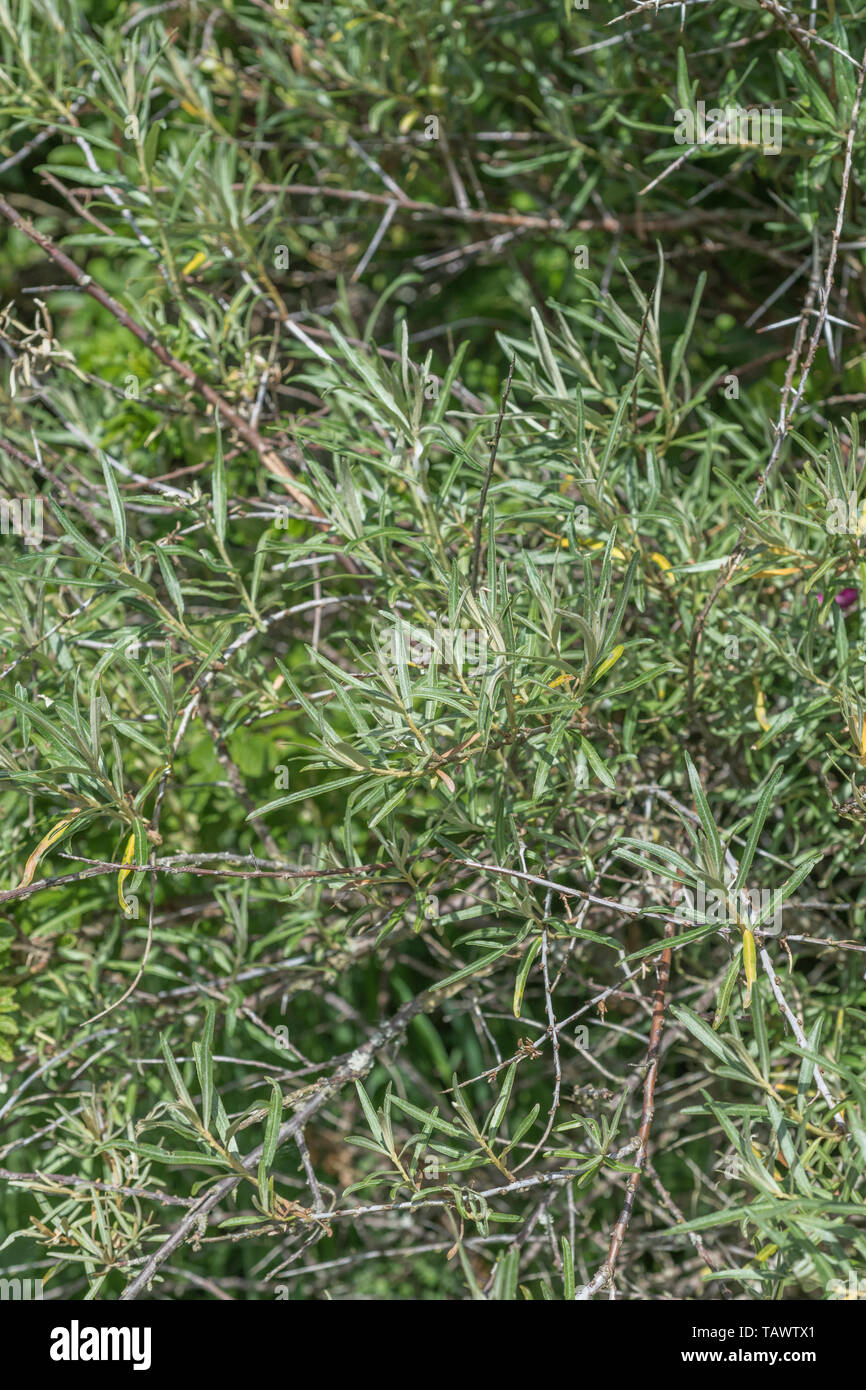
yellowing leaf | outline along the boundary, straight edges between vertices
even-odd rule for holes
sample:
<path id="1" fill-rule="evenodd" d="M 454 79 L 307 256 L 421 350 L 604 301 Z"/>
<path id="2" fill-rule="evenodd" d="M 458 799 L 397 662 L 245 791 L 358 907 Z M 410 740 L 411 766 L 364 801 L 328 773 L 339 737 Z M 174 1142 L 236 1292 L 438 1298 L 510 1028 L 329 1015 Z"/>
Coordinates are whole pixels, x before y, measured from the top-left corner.
<path id="1" fill-rule="evenodd" d="M 207 258 L 206 252 L 198 251 L 183 268 L 181 273 L 184 276 L 191 274 L 206 262 Z"/>
<path id="2" fill-rule="evenodd" d="M 602 541 L 585 541 L 581 543 L 593 550 L 603 549 L 606 543 Z M 627 558 L 624 552 L 618 547 L 614 546 L 611 551 L 612 558 L 623 560 Z"/>
<path id="3" fill-rule="evenodd" d="M 124 869 L 119 872 L 117 889 L 118 901 L 124 914 L 128 914 L 131 910 L 131 905 L 125 898 L 123 892 L 123 885 L 131 873 L 131 869 Z M 135 847 L 135 832 L 130 836 L 124 851 L 122 862 L 125 865 L 131 864 L 133 860 Z"/>
<path id="4" fill-rule="evenodd" d="M 617 645 L 612 651 L 610 655 L 602 662 L 594 677 L 593 684 L 615 664 L 619 660 L 623 653 L 624 649 L 624 645 Z"/>
<path id="5" fill-rule="evenodd" d="M 75 808 L 72 812 L 57 823 L 39 843 L 27 860 L 23 876 L 17 888 L 29 886 L 33 880 L 36 869 L 41 858 L 53 844 L 61 838 L 67 828 L 79 815 L 82 808 Z"/>
<path id="6" fill-rule="evenodd" d="M 751 930 L 746 929 L 743 934 L 743 960 L 746 978 L 747 990 L 744 1006 L 750 1007 L 752 988 L 757 979 L 757 962 L 755 938 Z"/>
<path id="7" fill-rule="evenodd" d="M 659 552 L 651 552 L 650 559 L 652 560 L 664 571 L 670 570 L 672 567 L 666 557 Z"/>
<path id="8" fill-rule="evenodd" d="M 769 731 L 770 725 L 766 715 L 766 706 L 764 694 L 755 677 L 756 699 L 754 710 L 755 717 L 760 728 L 765 732 Z"/>

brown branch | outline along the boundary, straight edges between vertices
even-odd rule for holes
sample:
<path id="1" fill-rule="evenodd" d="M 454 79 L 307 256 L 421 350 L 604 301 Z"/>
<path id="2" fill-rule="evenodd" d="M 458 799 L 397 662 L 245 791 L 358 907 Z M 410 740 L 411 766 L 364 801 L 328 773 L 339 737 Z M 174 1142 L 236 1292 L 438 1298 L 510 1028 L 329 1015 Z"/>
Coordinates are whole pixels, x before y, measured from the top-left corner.
<path id="1" fill-rule="evenodd" d="M 153 1191 L 138 1187 L 112 1184 L 84 1177 L 59 1173 L 21 1172 L 0 1168 L 0 1178 L 13 1183 L 21 1183 L 52 1195 L 75 1195 L 72 1189 L 79 1188 L 87 1189 L 87 1193 L 94 1189 L 109 1194 L 127 1195 L 155 1201 L 163 1205 L 189 1207 L 195 1199 L 177 1197 L 158 1191 Z"/>
<path id="2" fill-rule="evenodd" d="M 155 336 L 131 317 L 128 312 L 89 275 L 84 272 L 47 236 L 36 228 L 0 195 L 0 214 L 36 245 L 68 275 L 70 279 L 112 314 L 116 320 L 152 352 L 157 359 L 201 395 L 247 445 L 253 449 L 269 472 L 280 478 L 286 490 L 308 514 L 323 520 L 324 515 L 315 502 L 300 489 L 298 480 L 267 441 L 211 386 L 188 364 L 174 357 Z"/>
<path id="3" fill-rule="evenodd" d="M 620 218 L 610 215 L 581 218 L 574 223 L 568 223 L 555 214 L 546 217 L 528 214 L 494 212 L 484 209 L 445 207 L 432 203 L 407 199 L 400 200 L 394 195 L 375 194 L 360 190 L 349 190 L 323 186 L 260 183 L 256 185 L 257 191 L 268 193 L 292 193 L 305 196 L 324 196 L 357 203 L 395 204 L 401 210 L 454 221 L 549 231 L 581 231 L 600 230 L 614 234 L 630 228 L 646 236 L 663 231 L 731 219 L 756 220 L 763 215 L 760 211 L 744 211 L 719 209 L 686 211 L 674 216 L 643 217 L 639 214 Z M 172 191 L 166 188 L 154 192 Z"/>
<path id="4" fill-rule="evenodd" d="M 153 872 L 204 877 L 247 878 L 271 877 L 279 881 L 298 879 L 352 879 L 363 878 L 374 872 L 395 867 L 392 863 L 372 864 L 344 868 L 314 869 L 282 865 L 278 862 L 259 859 L 252 855 L 206 854 L 201 855 L 179 856 L 133 867 Z M 121 862 L 97 861 L 78 871 L 0 891 L 0 904 L 29 897 L 38 892 L 97 876 L 120 872 L 126 867 Z M 210 869 L 202 867 L 201 860 L 211 858 L 222 860 L 239 860 L 250 865 L 248 869 L 233 869 L 222 867 Z"/>
<path id="5" fill-rule="evenodd" d="M 543 231 L 584 231 L 599 230 L 614 234 L 630 229 L 642 236 L 727 220 L 756 221 L 765 216 L 762 210 L 730 209 L 684 210 L 676 215 L 643 216 L 639 213 L 622 217 L 609 214 L 599 217 L 584 217 L 570 224 L 554 213 L 547 216 L 448 206 L 401 197 L 395 193 L 379 194 L 363 190 L 314 185 L 260 182 L 255 184 L 256 191 L 269 194 L 292 194 L 332 198 L 357 204 L 394 205 L 397 210 L 466 223 L 509 227 Z M 168 185 L 157 185 L 151 190 L 143 188 L 139 191 L 160 195 L 175 192 Z M 233 189 L 240 191 L 247 187 L 241 183 L 234 183 Z M 93 191 L 106 193 L 108 186 L 99 186 Z"/>

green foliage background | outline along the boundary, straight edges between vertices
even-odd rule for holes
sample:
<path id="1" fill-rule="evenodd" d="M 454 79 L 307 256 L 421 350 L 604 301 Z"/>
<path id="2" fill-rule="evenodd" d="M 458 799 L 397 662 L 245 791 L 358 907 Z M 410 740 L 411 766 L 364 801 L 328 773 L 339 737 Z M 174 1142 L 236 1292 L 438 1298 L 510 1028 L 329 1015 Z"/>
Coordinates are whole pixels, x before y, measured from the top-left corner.
<path id="1" fill-rule="evenodd" d="M 866 127 L 859 99 L 866 26 L 855 4 L 817 6 L 815 31 L 773 0 L 635 7 L 467 3 L 87 4 L 0 0 L 0 193 L 50 246 L 3 222 L 0 474 L 5 499 L 44 499 L 44 537 L 0 537 L 0 1011 L 3 1274 L 47 1278 L 45 1297 L 116 1299 L 147 1275 L 141 1298 L 570 1299 L 603 1265 L 637 1155 L 644 1171 L 614 1278 L 619 1298 L 831 1298 L 865 1276 L 862 815 L 855 795 L 865 759 L 863 606 L 833 600 L 866 584 L 861 537 Z M 725 890 L 782 891 L 783 940 L 767 934 L 749 999 L 740 953 L 748 924 L 683 912 L 681 889 Z M 781 110 L 783 148 L 675 144 L 675 112 L 699 102 Z M 638 1150 L 653 994 L 666 921 L 675 929 L 648 1158 Z M 464 633 L 480 663 L 444 647 L 425 663 L 418 632 Z M 798 408 L 778 438 L 780 403 L 790 399 L 828 307 Z M 91 281 L 75 284 L 50 249 L 59 247 Z M 743 558 L 698 623 L 738 546 Z M 165 1242 L 211 1198 L 175 1249 Z"/>

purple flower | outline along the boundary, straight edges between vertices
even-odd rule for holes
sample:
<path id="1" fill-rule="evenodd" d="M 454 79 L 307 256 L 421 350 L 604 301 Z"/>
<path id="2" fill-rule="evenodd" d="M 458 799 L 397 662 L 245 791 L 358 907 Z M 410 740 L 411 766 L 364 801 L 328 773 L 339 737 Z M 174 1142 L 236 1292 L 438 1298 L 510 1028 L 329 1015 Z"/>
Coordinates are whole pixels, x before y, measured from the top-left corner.
<path id="1" fill-rule="evenodd" d="M 847 612 L 856 603 L 859 596 L 858 592 L 855 588 L 847 587 L 837 592 L 834 598 L 835 603 L 841 608 L 843 612 Z M 817 596 L 819 603 L 823 602 L 824 597 L 823 593 L 818 592 Z"/>

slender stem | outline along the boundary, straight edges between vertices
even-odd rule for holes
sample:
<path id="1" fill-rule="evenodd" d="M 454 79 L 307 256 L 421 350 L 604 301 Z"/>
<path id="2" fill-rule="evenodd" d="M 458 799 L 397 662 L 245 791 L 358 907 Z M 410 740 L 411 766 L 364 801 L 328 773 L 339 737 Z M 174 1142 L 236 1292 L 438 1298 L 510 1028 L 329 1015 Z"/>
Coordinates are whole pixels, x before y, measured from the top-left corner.
<path id="1" fill-rule="evenodd" d="M 477 593 L 481 556 L 481 547 L 486 501 L 497 453 L 506 406 L 510 390 L 516 359 L 512 358 L 502 395 L 485 477 L 480 496 L 475 528 L 473 557 L 471 573 L 471 586 L 473 593 Z"/>

